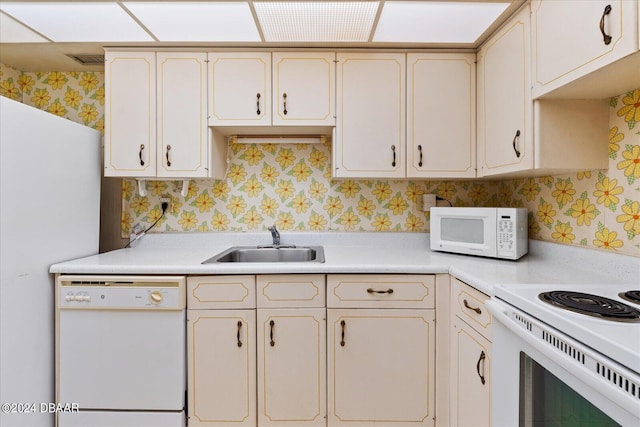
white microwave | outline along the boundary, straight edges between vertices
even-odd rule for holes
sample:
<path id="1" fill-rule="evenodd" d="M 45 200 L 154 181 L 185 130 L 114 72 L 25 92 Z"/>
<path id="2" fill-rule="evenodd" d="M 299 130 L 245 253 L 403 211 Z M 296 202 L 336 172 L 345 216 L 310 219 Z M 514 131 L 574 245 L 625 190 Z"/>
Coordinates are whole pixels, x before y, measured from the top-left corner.
<path id="1" fill-rule="evenodd" d="M 520 258 L 528 252 L 528 239 L 527 212 L 526 208 L 474 208 L 452 207 L 432 207 L 430 211 L 430 246 L 432 250 L 514 260 Z"/>

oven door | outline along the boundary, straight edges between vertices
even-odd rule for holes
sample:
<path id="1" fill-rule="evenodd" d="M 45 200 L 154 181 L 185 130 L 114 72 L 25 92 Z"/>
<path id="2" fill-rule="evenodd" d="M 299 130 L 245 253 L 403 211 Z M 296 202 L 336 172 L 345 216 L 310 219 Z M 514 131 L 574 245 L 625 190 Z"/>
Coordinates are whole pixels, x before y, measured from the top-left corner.
<path id="1" fill-rule="evenodd" d="M 492 370 L 492 425 L 496 427 L 509 426 L 527 427 L 532 426 L 635 426 L 640 425 L 640 379 L 638 375 L 531 317 L 494 298 L 485 304 L 496 320 L 492 326 L 493 347 Z"/>

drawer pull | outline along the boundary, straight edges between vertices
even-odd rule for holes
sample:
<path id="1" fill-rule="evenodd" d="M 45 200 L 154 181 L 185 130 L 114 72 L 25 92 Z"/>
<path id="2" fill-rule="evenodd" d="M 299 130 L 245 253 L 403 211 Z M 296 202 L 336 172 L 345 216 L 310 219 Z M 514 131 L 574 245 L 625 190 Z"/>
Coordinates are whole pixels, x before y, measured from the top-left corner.
<path id="1" fill-rule="evenodd" d="M 272 347 L 275 346 L 275 342 L 273 338 L 274 331 L 274 327 L 275 323 L 272 319 L 269 323 L 270 327 L 270 344 Z"/>
<path id="2" fill-rule="evenodd" d="M 391 294 L 395 291 L 394 290 L 390 288 L 386 290 L 375 290 L 371 288 L 368 288 L 367 291 L 370 294 L 376 293 L 377 294 Z"/>
<path id="3" fill-rule="evenodd" d="M 482 310 L 481 309 L 477 307 L 473 307 L 469 305 L 468 301 L 465 298 L 463 301 L 464 307 L 471 310 L 476 312 L 478 314 L 482 314 Z"/>
<path id="4" fill-rule="evenodd" d="M 346 323 L 343 319 L 340 323 L 341 327 L 341 339 L 340 344 L 343 348 L 345 345 L 345 329 Z"/>
<path id="5" fill-rule="evenodd" d="M 139 155 L 140 165 L 143 166 L 144 166 L 145 163 L 143 159 L 143 152 L 145 148 L 145 145 L 143 144 L 141 144 L 139 150 Z"/>
<path id="6" fill-rule="evenodd" d="M 521 153 L 518 149 L 516 145 L 516 143 L 518 140 L 520 136 L 520 130 L 517 130 L 512 143 L 513 149 L 515 153 L 518 158 L 520 157 Z"/>
<path id="7" fill-rule="evenodd" d="M 242 347 L 242 342 L 240 338 L 242 325 L 243 324 L 242 321 L 239 320 L 237 323 L 237 345 L 238 347 Z"/>
<path id="8" fill-rule="evenodd" d="M 611 5 L 607 5 L 604 10 L 599 24 L 599 27 L 603 37 L 603 41 L 605 45 L 609 45 L 612 41 L 612 37 L 605 32 L 605 16 L 609 14 L 610 13 L 612 9 Z"/>
<path id="9" fill-rule="evenodd" d="M 480 372 L 480 365 L 486 358 L 485 352 L 481 350 L 481 353 L 477 362 L 476 368 L 478 376 L 480 377 L 481 382 L 484 386 L 485 383 L 484 370 L 484 362 L 483 364 L 482 375 Z"/>

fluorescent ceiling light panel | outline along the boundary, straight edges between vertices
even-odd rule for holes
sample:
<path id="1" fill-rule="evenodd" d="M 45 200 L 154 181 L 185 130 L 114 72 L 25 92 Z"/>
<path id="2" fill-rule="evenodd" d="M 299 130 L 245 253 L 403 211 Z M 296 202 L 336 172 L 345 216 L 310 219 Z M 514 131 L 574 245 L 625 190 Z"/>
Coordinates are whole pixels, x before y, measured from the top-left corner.
<path id="1" fill-rule="evenodd" d="M 28 28 L 3 13 L 0 13 L 0 43 L 45 43 L 49 41 Z"/>
<path id="2" fill-rule="evenodd" d="M 257 42 L 261 41 L 259 33 L 247 2 L 218 2 L 206 1 L 200 2 L 186 1 L 153 2 L 123 1 L 124 6 L 138 18 L 143 25 L 157 37 L 159 41 L 230 42 Z"/>
<path id="3" fill-rule="evenodd" d="M 329 1 L 325 2 L 313 1 L 256 1 L 253 3 L 266 42 L 367 42 L 374 22 L 379 2 L 363 1 Z"/>
<path id="4" fill-rule="evenodd" d="M 373 40 L 375 42 L 416 43 L 474 43 L 511 3 L 503 2 L 484 3 L 474 2 L 386 1 L 384 5 Z"/>
<path id="5" fill-rule="evenodd" d="M 0 9 L 55 42 L 121 42 L 154 41 L 116 2 L 91 2 L 70 1 L 66 2 L 0 2 Z"/>

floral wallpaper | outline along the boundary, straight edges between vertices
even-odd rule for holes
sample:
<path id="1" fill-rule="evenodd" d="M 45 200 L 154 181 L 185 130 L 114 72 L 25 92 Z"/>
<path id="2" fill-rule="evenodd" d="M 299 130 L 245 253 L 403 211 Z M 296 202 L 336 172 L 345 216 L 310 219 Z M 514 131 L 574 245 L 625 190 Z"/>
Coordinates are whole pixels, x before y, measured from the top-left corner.
<path id="1" fill-rule="evenodd" d="M 161 217 L 160 196 L 171 195 L 171 208 L 152 231 L 246 231 L 263 230 L 275 223 L 281 230 L 346 231 L 428 231 L 428 214 L 417 210 L 416 200 L 421 194 L 434 193 L 452 202 L 453 206 L 520 206 L 528 208 L 530 238 L 611 251 L 640 257 L 640 88 L 610 99 L 610 125 L 609 142 L 609 170 L 581 172 L 567 175 L 493 181 L 402 181 L 380 180 L 330 180 L 331 145 L 232 144 L 230 168 L 226 180 L 191 180 L 186 198 L 180 195 L 181 183 L 173 181 L 147 181 L 147 197 L 138 196 L 136 180 L 122 179 L 122 203 L 121 230 L 124 238 L 137 223 L 146 228 Z M 96 72 L 22 72 L 0 63 L 0 95 L 12 98 L 100 130 L 104 128 L 104 74 Z"/>

